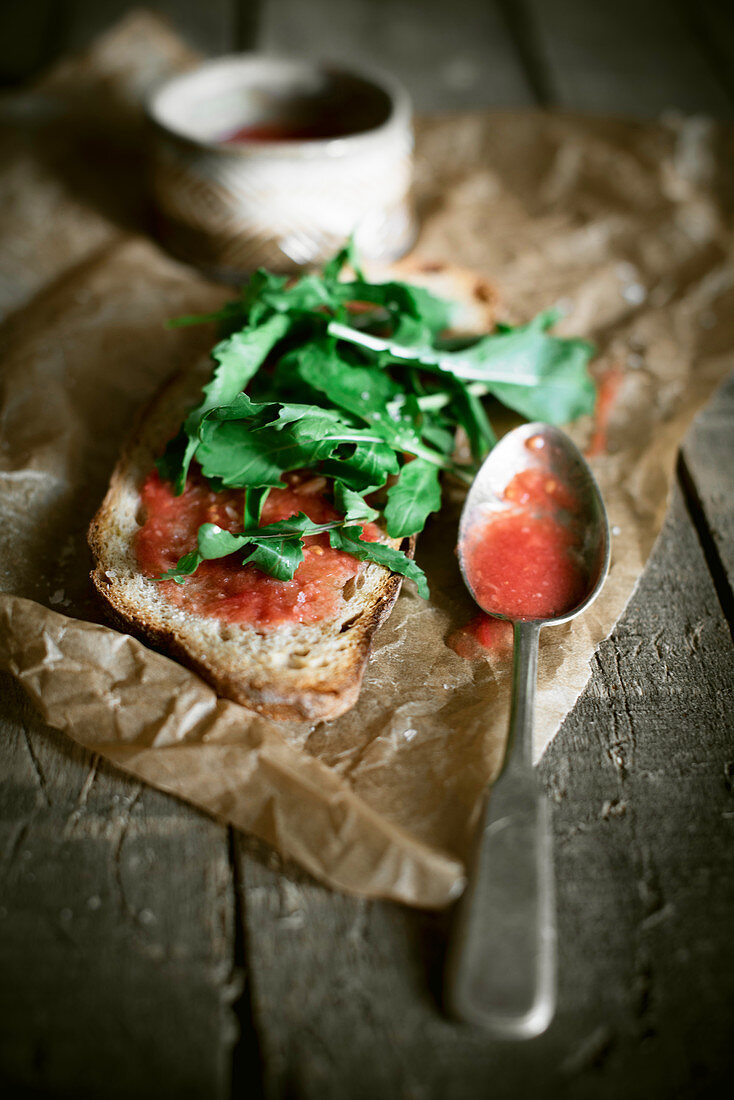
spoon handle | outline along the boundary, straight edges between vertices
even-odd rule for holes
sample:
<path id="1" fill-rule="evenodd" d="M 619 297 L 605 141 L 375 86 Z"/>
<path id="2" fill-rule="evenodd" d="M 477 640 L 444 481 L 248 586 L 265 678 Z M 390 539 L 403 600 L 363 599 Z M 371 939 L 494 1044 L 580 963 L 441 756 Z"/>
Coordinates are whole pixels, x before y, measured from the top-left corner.
<path id="1" fill-rule="evenodd" d="M 503 770 L 485 806 L 466 892 L 460 902 L 448 955 L 447 988 L 449 1006 L 456 1017 L 482 1026 L 501 1038 L 530 1038 L 546 1030 L 555 1009 L 556 943 L 550 807 L 540 788 L 532 764 L 532 733 L 536 683 L 539 625 L 534 623 L 516 623 L 513 671 L 513 693 L 509 735 Z"/>

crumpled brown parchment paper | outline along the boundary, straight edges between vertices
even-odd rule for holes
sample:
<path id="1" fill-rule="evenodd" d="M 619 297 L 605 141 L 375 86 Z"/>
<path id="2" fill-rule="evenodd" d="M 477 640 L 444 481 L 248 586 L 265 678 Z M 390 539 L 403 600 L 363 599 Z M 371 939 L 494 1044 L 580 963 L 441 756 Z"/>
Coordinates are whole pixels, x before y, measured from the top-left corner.
<path id="1" fill-rule="evenodd" d="M 145 234 L 145 184 L 140 96 L 153 82 L 192 60 L 182 45 L 151 17 L 136 14 L 95 44 L 87 54 L 58 66 L 33 90 L 0 103 L 0 232 L 5 243 L 0 262 L 0 305 L 9 315 L 2 326 L 0 487 L 0 665 L 17 677 L 49 723 L 129 772 L 263 838 L 333 887 L 421 906 L 443 907 L 462 889 L 463 863 L 486 784 L 499 766 L 509 709 L 509 657 L 464 661 L 445 645 L 447 636 L 474 614 L 453 557 L 458 503 L 449 499 L 419 542 L 433 595 L 426 605 L 408 584 L 376 643 L 359 702 L 351 712 L 329 724 L 272 723 L 222 698 L 181 666 L 102 624 L 90 591 L 85 534 L 134 413 L 167 375 L 198 357 L 213 338 L 202 329 L 164 330 L 166 317 L 209 308 L 228 293 L 166 256 Z M 661 524 L 678 445 L 693 414 L 733 364 L 734 272 L 731 261 L 732 133 L 706 119 L 671 118 L 656 124 L 507 111 L 436 117 L 418 125 L 416 193 L 422 224 L 418 255 L 471 267 L 497 282 L 509 314 L 519 319 L 560 300 L 567 313 L 561 329 L 590 336 L 600 348 L 595 370 L 624 372 L 608 422 L 606 451 L 592 460 L 614 525 L 613 565 L 602 596 L 578 621 L 542 633 L 535 751 L 541 754 L 588 680 L 590 658 L 628 601 Z M 589 443 L 591 422 L 572 428 L 577 442 Z"/>

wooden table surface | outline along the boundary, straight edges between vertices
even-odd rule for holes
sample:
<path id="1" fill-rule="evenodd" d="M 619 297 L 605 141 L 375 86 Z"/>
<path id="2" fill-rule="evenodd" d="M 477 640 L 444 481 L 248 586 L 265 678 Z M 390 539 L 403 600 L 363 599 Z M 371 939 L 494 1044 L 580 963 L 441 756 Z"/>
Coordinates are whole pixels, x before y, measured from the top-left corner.
<path id="1" fill-rule="evenodd" d="M 402 1098 L 406 1100 L 538 1097 L 714 1097 L 730 1093 L 734 1043 L 734 710 L 732 625 L 734 621 L 734 382 L 729 383 L 698 418 L 683 447 L 666 526 L 626 614 L 594 658 L 592 680 L 540 764 L 541 779 L 554 802 L 561 976 L 557 1017 L 545 1036 L 517 1046 L 448 1020 L 440 1009 L 440 978 L 448 918 L 336 895 L 249 840 L 171 798 L 125 777 L 44 726 L 28 707 L 22 727 L 3 728 L 0 917 L 0 1092 L 7 1097 L 185 1097 Z M 476 106 L 545 104 L 650 117 L 670 108 L 730 119 L 734 110 L 734 7 L 709 0 L 484 0 L 310 0 L 159 2 L 146 5 L 168 15 L 194 46 L 211 53 L 249 45 L 377 63 L 401 73 L 420 111 Z M 64 50 L 83 44 L 130 6 L 121 2 L 30 0 L 4 4 L 0 13 L 0 80 L 18 81 Z"/>

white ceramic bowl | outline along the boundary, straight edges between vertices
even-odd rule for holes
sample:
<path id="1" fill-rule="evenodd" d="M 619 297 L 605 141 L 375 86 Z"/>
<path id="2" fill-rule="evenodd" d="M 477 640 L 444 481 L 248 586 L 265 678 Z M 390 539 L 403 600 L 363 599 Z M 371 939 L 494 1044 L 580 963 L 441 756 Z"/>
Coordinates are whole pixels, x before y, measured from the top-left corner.
<path id="1" fill-rule="evenodd" d="M 393 260 L 408 250 L 417 231 L 410 196 L 413 146 L 410 103 L 407 94 L 397 81 L 314 63 L 252 55 L 219 58 L 166 82 L 149 99 L 148 111 L 154 130 L 152 182 L 160 237 L 173 252 L 223 278 L 236 280 L 259 265 L 278 271 L 326 260 L 352 233 L 364 259 Z M 267 132 L 268 140 L 226 141 L 242 127 L 255 127 L 256 136 Z"/>

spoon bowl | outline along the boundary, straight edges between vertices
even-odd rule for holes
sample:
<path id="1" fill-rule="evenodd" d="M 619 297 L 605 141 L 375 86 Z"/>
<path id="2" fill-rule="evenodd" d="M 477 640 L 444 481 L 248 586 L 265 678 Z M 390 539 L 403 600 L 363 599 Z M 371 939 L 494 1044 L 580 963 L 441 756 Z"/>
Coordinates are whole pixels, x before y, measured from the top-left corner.
<path id="1" fill-rule="evenodd" d="M 523 621 L 533 621 L 545 625 L 555 625 L 569 621 L 586 609 L 599 593 L 607 574 L 610 560 L 610 531 L 605 507 L 597 484 L 586 461 L 567 435 L 552 425 L 537 422 L 524 425 L 510 432 L 494 447 L 476 475 L 468 494 L 461 514 L 458 544 L 459 563 L 463 578 L 475 600 L 485 613 L 502 618 L 512 618 L 496 608 L 484 606 L 468 575 L 466 550 L 470 531 L 479 520 L 514 507 L 503 496 L 515 474 L 524 470 L 538 470 L 568 488 L 576 504 L 573 516 L 561 509 L 557 517 L 561 524 L 573 524 L 581 533 L 578 549 L 580 570 L 586 581 L 585 595 L 572 608 L 559 614 L 541 618 L 523 617 Z"/>
<path id="2" fill-rule="evenodd" d="M 484 1027 L 497 1037 L 521 1039 L 536 1036 L 547 1028 L 555 1012 L 556 936 L 550 807 L 537 781 L 533 765 L 533 723 L 540 627 L 568 622 L 586 609 L 601 591 L 610 563 L 610 530 L 599 487 L 581 453 L 561 430 L 541 423 L 531 423 L 511 431 L 497 444 L 477 474 L 466 499 L 460 523 L 458 550 L 461 572 L 472 595 L 485 612 L 514 622 L 512 699 L 508 738 L 501 772 L 484 807 L 464 896 L 459 903 L 447 956 L 447 1004 L 456 1017 Z M 551 597 L 536 590 L 558 564 L 574 581 L 543 616 L 536 609 Z M 485 543 L 490 552 L 475 560 L 477 549 L 493 530 L 502 529 L 503 542 Z M 550 554 L 544 560 L 542 539 L 532 542 L 532 526 L 536 518 Z M 525 588 L 525 612 L 515 574 L 533 585 Z M 517 600 L 511 611 L 508 592 Z"/>

